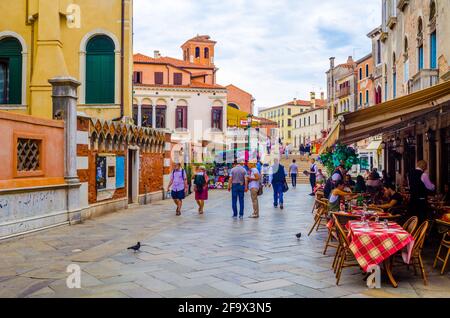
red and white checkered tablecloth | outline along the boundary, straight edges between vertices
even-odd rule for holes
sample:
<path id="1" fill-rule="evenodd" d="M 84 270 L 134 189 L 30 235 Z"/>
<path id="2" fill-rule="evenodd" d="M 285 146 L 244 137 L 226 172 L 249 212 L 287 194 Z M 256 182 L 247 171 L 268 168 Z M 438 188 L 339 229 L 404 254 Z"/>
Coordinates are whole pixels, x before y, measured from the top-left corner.
<path id="1" fill-rule="evenodd" d="M 402 254 L 405 263 L 409 263 L 414 240 L 412 236 L 396 223 L 390 221 L 387 229 L 383 223 L 370 222 L 366 225 L 359 221 L 350 221 L 346 224 L 349 231 L 350 248 L 363 270 L 366 271 L 370 265 L 377 265 L 379 264 L 400 250 L 405 249 Z"/>

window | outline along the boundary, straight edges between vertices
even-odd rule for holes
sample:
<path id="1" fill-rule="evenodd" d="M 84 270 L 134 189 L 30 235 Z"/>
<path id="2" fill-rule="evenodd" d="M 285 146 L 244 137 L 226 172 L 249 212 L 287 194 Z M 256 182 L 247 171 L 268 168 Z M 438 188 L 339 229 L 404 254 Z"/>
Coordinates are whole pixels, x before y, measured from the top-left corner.
<path id="1" fill-rule="evenodd" d="M 359 80 L 362 80 L 363 73 L 362 72 L 362 68 L 359 68 Z"/>
<path id="2" fill-rule="evenodd" d="M 316 125 L 318 121 L 317 114 L 315 114 L 315 123 Z"/>
<path id="3" fill-rule="evenodd" d="M 15 155 L 13 161 L 15 169 L 13 173 L 15 177 L 27 177 L 40 176 L 44 175 L 43 159 L 43 154 L 42 149 L 44 141 L 45 136 L 36 136 L 18 135 L 14 133 L 15 145 L 14 143 Z"/>
<path id="4" fill-rule="evenodd" d="M 158 105 L 156 107 L 156 128 L 166 128 L 166 106 Z"/>
<path id="5" fill-rule="evenodd" d="M 209 48 L 205 48 L 204 51 L 204 55 L 205 59 L 209 59 Z"/>
<path id="6" fill-rule="evenodd" d="M 292 127 L 292 120 L 290 119 L 288 119 L 288 125 L 286 126 L 291 127 Z"/>
<path id="7" fill-rule="evenodd" d="M 8 37 L 0 41 L 0 104 L 21 104 L 22 102 L 21 98 L 22 90 L 22 48 L 20 43 L 16 38 Z"/>
<path id="8" fill-rule="evenodd" d="M 380 104 L 382 101 L 382 91 L 380 86 L 378 86 L 376 90 L 376 94 L 375 92 L 376 97 L 375 100 L 375 104 Z"/>
<path id="9" fill-rule="evenodd" d="M 360 92 L 359 95 L 359 105 L 362 106 L 363 104 L 363 99 L 362 92 Z"/>
<path id="10" fill-rule="evenodd" d="M 437 40 L 436 31 L 434 31 L 430 36 L 430 68 L 432 69 L 436 69 L 437 67 Z"/>
<path id="11" fill-rule="evenodd" d="M 200 58 L 200 49 L 201 48 L 197 47 L 195 49 L 195 58 Z"/>
<path id="12" fill-rule="evenodd" d="M 433 20 L 436 14 L 436 5 L 434 0 L 432 0 L 430 3 L 430 18 L 429 18 L 431 22 Z"/>
<path id="13" fill-rule="evenodd" d="M 290 140 L 291 136 L 291 131 L 288 131 L 288 137 Z"/>
<path id="14" fill-rule="evenodd" d="M 163 72 L 155 72 L 154 75 L 154 81 L 156 85 L 163 85 L 163 78 L 164 80 Z"/>
<path id="15" fill-rule="evenodd" d="M 396 96 L 397 81 L 396 66 L 396 56 L 394 52 L 393 54 L 393 58 L 392 62 L 393 68 L 393 74 L 392 78 L 393 82 L 392 87 L 393 85 L 393 97 L 395 100 Z"/>
<path id="16" fill-rule="evenodd" d="M 369 66 L 370 65 L 366 64 L 365 69 L 366 77 L 369 77 Z"/>
<path id="17" fill-rule="evenodd" d="M 141 126 L 144 127 L 153 127 L 152 123 L 153 119 L 152 116 L 153 114 L 152 109 L 152 105 L 141 105 Z"/>
<path id="18" fill-rule="evenodd" d="M 290 117 L 291 113 L 291 108 L 288 108 L 288 114 Z"/>
<path id="19" fill-rule="evenodd" d="M 377 41 L 377 65 L 380 64 L 381 64 L 381 41 L 379 38 Z"/>
<path id="20" fill-rule="evenodd" d="M 311 121 L 309 115 L 308 118 L 308 125 L 311 125 Z"/>
<path id="21" fill-rule="evenodd" d="M 173 79 L 174 85 L 182 85 L 182 73 L 174 73 L 173 75 Z"/>
<path id="22" fill-rule="evenodd" d="M 176 114 L 175 119 L 176 119 L 175 128 L 178 129 L 187 129 L 187 106 L 177 106 L 176 110 Z"/>
<path id="23" fill-rule="evenodd" d="M 138 71 L 134 71 L 136 72 L 133 72 L 133 83 L 136 84 L 142 84 L 142 72 Z"/>
<path id="24" fill-rule="evenodd" d="M 281 126 L 284 127 L 284 120 L 281 120 Z"/>
<path id="25" fill-rule="evenodd" d="M 108 36 L 102 35 L 98 35 L 89 40 L 86 49 L 86 104 L 111 104 L 115 102 L 115 49 L 114 43 Z"/>
<path id="26" fill-rule="evenodd" d="M 222 107 L 213 107 L 212 110 L 212 117 L 211 124 L 213 129 L 223 130 L 221 129 L 223 129 L 222 125 L 223 109 Z"/>
<path id="27" fill-rule="evenodd" d="M 366 105 L 369 105 L 369 92 L 367 89 L 365 93 L 366 97 L 365 96 L 366 99 Z"/>
<path id="28" fill-rule="evenodd" d="M 418 52 L 418 69 L 421 70 L 424 68 L 424 56 L 423 45 L 421 45 L 420 47 L 419 45 Z"/>

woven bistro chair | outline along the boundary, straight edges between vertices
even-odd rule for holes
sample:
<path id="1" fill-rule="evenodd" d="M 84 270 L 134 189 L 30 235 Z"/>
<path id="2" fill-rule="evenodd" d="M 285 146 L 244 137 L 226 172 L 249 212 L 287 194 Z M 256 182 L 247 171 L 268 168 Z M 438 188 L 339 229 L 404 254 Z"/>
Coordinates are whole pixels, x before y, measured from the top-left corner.
<path id="1" fill-rule="evenodd" d="M 342 225 L 339 221 L 337 217 L 333 213 L 333 217 L 336 228 L 338 238 L 339 242 L 339 247 L 337 253 L 336 266 L 335 270 L 336 276 L 336 285 L 339 285 L 340 280 L 343 268 L 352 267 L 356 267 L 354 266 L 360 267 L 360 265 L 358 264 L 354 255 L 350 249 L 350 244 L 347 237 L 347 233 Z"/>
<path id="2" fill-rule="evenodd" d="M 332 235 L 336 235 L 335 237 L 337 240 L 337 248 L 335 256 L 332 265 L 333 270 L 334 268 L 334 272 L 336 272 L 337 266 L 336 268 L 338 256 L 340 251 L 340 246 L 337 232 L 336 225 L 334 221 L 334 217 L 337 218 L 341 225 L 344 225 L 343 230 L 347 236 L 349 232 L 345 229 L 345 225 L 349 222 L 348 221 L 361 219 L 360 218 L 360 216 L 356 215 L 351 215 L 346 213 L 338 212 L 331 212 L 331 213 L 333 217 L 333 226 L 332 230 L 335 232 L 330 234 Z M 326 253 L 327 249 L 327 247 L 336 247 L 334 246 L 336 245 L 329 242 L 333 239 L 329 237 L 327 240 L 324 250 L 324 254 Z"/>
<path id="3" fill-rule="evenodd" d="M 427 231 L 429 226 L 429 222 L 425 220 L 413 234 L 414 241 L 414 245 L 411 254 L 411 259 L 410 264 L 406 264 L 402 263 L 402 265 L 406 265 L 409 269 L 409 265 L 412 265 L 414 270 L 415 275 L 417 275 L 417 266 L 419 269 L 425 285 L 427 285 L 427 281 L 426 274 L 421 254 L 425 240 Z M 391 268 L 396 263 L 393 260 L 390 264 Z"/>
<path id="4" fill-rule="evenodd" d="M 441 275 L 443 275 L 450 255 L 450 232 L 449 230 L 446 234 L 445 232 L 443 237 L 436 256 L 433 266 L 433 268 L 436 268 L 438 260 L 439 261 L 444 262 L 441 271 Z M 446 258 L 441 258 L 440 253 L 441 255 L 441 249 L 445 249 L 446 248 L 447 249 L 447 253 L 445 257 Z"/>
<path id="5" fill-rule="evenodd" d="M 325 227 L 328 221 L 328 200 L 317 200 L 318 207 L 314 215 L 314 222 L 308 234 L 309 237 L 310 235 L 314 229 L 315 227 L 317 232 L 318 230 L 321 225 Z"/>

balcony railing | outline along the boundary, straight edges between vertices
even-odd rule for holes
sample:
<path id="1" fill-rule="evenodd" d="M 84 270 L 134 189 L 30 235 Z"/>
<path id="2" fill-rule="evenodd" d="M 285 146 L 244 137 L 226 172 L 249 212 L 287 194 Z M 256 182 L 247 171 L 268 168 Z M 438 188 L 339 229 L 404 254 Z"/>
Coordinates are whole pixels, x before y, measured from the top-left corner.
<path id="1" fill-rule="evenodd" d="M 439 71 L 436 69 L 422 69 L 412 77 L 412 78 L 408 83 L 408 90 L 410 94 L 427 88 L 438 84 L 439 80 Z"/>
<path id="2" fill-rule="evenodd" d="M 344 97 L 350 95 L 350 87 L 347 87 L 337 90 L 336 95 L 338 98 Z"/>

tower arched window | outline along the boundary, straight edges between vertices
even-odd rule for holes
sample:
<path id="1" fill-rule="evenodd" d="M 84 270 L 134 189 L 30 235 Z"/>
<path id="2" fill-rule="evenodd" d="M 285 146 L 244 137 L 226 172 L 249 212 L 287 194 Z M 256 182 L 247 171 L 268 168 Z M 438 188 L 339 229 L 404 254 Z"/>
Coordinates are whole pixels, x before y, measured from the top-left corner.
<path id="1" fill-rule="evenodd" d="M 195 58 L 200 58 L 200 49 L 201 48 L 197 47 L 195 49 Z"/>
<path id="2" fill-rule="evenodd" d="M 209 48 L 204 48 L 204 55 L 205 59 L 209 59 Z"/>
<path id="3" fill-rule="evenodd" d="M 86 47 L 86 104 L 110 104 L 114 103 L 115 91 L 115 45 L 111 38 L 105 35 L 97 35 L 90 39 Z"/>
<path id="4" fill-rule="evenodd" d="M 418 44 L 418 69 L 421 70 L 424 68 L 424 57 L 423 38 L 423 21 L 421 17 L 419 17 L 418 22 L 418 30 L 417 34 Z"/>
<path id="5" fill-rule="evenodd" d="M 6 37 L 0 41 L 0 104 L 21 104 L 22 102 L 22 47 L 20 43 L 16 38 L 10 37 Z"/>

